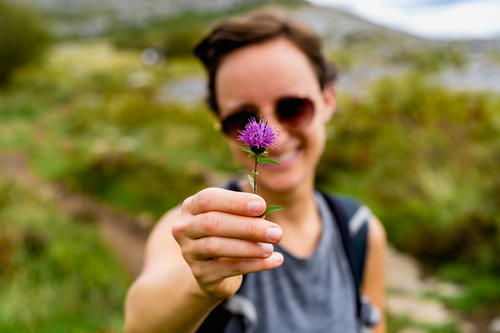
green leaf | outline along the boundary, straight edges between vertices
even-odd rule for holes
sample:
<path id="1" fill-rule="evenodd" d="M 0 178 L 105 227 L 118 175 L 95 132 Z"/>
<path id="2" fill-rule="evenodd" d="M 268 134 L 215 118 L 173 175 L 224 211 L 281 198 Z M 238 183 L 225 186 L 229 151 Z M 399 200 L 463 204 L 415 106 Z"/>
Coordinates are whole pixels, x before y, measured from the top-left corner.
<path id="1" fill-rule="evenodd" d="M 272 205 L 268 206 L 263 214 L 258 217 L 261 217 L 273 212 L 284 210 L 283 206 L 277 205 Z"/>
<path id="2" fill-rule="evenodd" d="M 263 164 L 273 164 L 277 165 L 280 163 L 272 159 L 268 158 L 262 158 L 260 163 Z"/>
<path id="3" fill-rule="evenodd" d="M 250 153 L 249 154 L 247 157 L 248 158 L 255 157 L 256 155 L 252 150 L 246 147 L 240 147 L 240 150 Z"/>
<path id="4" fill-rule="evenodd" d="M 254 175 L 248 175 L 248 179 L 253 191 L 255 191 L 255 180 L 253 176 Z"/>

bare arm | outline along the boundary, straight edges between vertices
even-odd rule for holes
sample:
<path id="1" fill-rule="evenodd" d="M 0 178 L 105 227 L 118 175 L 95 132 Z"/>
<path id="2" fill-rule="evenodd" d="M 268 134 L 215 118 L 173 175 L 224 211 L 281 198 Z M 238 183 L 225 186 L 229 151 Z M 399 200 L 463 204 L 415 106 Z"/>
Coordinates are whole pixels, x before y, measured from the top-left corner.
<path id="1" fill-rule="evenodd" d="M 203 297 L 193 276 L 188 265 L 183 259 L 178 245 L 173 238 L 171 231 L 172 222 L 181 217 L 180 208 L 176 208 L 165 216 L 157 225 L 151 234 L 146 247 L 145 262 L 142 273 L 129 290 L 126 301 L 125 332 L 154 332 L 193 331 L 210 310 L 217 305 L 217 301 Z M 177 325 L 169 319 L 174 315 L 179 316 Z"/>
<path id="2" fill-rule="evenodd" d="M 369 299 L 381 312 L 381 321 L 374 329 L 374 333 L 381 333 L 386 331 L 386 327 L 384 311 L 385 307 L 384 301 L 385 295 L 384 272 L 384 265 L 386 246 L 386 237 L 384 228 L 379 220 L 374 216 L 370 221 L 369 227 L 368 242 L 367 260 L 365 264 L 365 272 L 362 287 L 362 291 Z"/>
<path id="3" fill-rule="evenodd" d="M 243 274 L 279 267 L 283 261 L 281 255 L 273 252 L 271 243 L 277 243 L 281 238 L 281 229 L 275 224 L 260 218 L 253 217 L 262 213 L 265 208 L 265 201 L 256 195 L 248 193 L 238 193 L 221 189 L 210 188 L 202 191 L 184 201 L 183 205 L 169 212 L 158 224 L 152 232 L 147 245 L 143 272 L 131 287 L 127 296 L 125 326 L 127 332 L 190 332 L 195 330 L 207 315 L 219 302 L 235 293 L 240 287 Z M 268 231 L 272 229 L 277 232 L 278 237 L 274 239 L 268 238 Z M 248 204 L 252 201 L 258 201 L 257 209 L 251 210 Z"/>

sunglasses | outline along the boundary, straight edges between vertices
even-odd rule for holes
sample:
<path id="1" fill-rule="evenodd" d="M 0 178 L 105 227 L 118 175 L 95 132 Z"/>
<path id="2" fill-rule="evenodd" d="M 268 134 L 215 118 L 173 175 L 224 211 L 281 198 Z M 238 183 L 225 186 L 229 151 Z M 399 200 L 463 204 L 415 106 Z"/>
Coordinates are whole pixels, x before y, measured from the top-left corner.
<path id="1" fill-rule="evenodd" d="M 308 125 L 310 123 L 314 116 L 315 111 L 314 104 L 309 98 L 295 97 L 290 97 L 288 96 L 277 99 L 275 103 L 275 117 L 282 126 L 294 129 Z M 222 130 L 225 134 L 234 139 L 239 135 L 239 131 L 243 130 L 248 122 L 253 118 L 257 119 L 261 118 L 259 110 L 255 105 L 249 104 L 245 104 L 238 109 L 238 111 L 221 120 L 221 124 Z"/>

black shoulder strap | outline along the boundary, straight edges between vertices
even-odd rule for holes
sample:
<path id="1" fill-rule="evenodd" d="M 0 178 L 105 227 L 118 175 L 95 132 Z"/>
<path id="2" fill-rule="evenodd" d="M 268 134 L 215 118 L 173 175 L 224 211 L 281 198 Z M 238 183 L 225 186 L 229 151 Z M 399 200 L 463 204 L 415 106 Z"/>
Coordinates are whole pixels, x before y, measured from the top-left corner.
<path id="1" fill-rule="evenodd" d="M 353 198 L 337 195 L 332 196 L 327 194 L 328 196 L 333 197 L 338 207 L 342 209 L 347 220 L 351 249 L 351 253 L 353 261 L 354 279 L 359 290 L 362 282 L 365 265 L 365 261 L 367 248 L 368 228 L 367 217 L 365 210 L 370 211 L 359 202 Z"/>
<path id="2" fill-rule="evenodd" d="M 241 191 L 238 185 L 236 180 L 234 179 L 230 181 L 230 182 L 223 186 L 223 188 L 228 190 L 240 192 Z"/>
<path id="3" fill-rule="evenodd" d="M 361 299 L 359 291 L 360 280 L 357 276 L 354 267 L 354 261 L 348 223 L 349 223 L 349 219 L 344 209 L 338 199 L 332 196 L 320 191 L 320 192 L 326 200 L 329 207 L 334 216 L 341 236 L 341 240 L 355 284 L 355 296 L 356 308 L 358 319 L 361 314 Z"/>
<path id="4" fill-rule="evenodd" d="M 214 308 L 205 319 L 201 325 L 196 331 L 198 333 L 224 332 L 230 320 L 233 316 L 233 314 L 226 310 L 225 305 L 225 300 Z"/>

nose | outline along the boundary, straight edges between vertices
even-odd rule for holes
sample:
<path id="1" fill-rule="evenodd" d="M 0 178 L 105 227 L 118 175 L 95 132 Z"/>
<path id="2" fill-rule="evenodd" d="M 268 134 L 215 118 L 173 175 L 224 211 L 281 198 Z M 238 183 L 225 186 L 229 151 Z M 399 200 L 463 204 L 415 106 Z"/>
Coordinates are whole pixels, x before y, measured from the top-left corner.
<path id="1" fill-rule="evenodd" d="M 277 137 L 273 146 L 269 148 L 270 152 L 279 150 L 289 138 L 289 134 L 287 129 L 280 123 L 274 114 L 274 110 L 269 110 L 269 112 L 262 111 L 263 116 L 263 120 L 267 122 L 269 126 L 273 129 L 273 131 L 277 132 Z"/>

